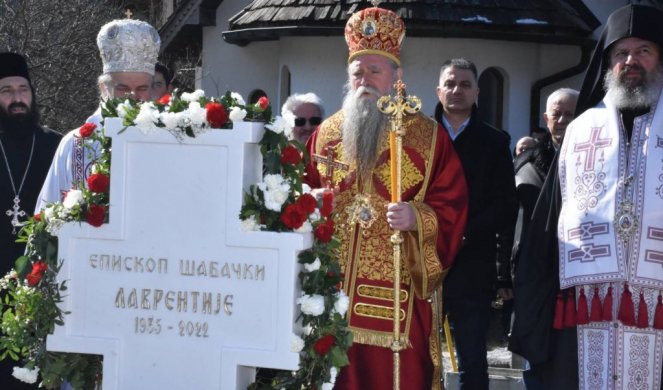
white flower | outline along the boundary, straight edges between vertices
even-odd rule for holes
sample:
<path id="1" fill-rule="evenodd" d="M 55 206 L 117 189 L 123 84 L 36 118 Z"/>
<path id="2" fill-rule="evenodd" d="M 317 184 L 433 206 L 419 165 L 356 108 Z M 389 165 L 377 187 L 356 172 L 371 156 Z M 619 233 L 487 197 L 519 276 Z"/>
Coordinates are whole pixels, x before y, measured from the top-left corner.
<path id="1" fill-rule="evenodd" d="M 286 180 L 279 174 L 268 174 L 263 178 L 263 182 L 258 184 L 258 188 L 263 191 L 265 205 L 269 210 L 280 211 L 282 206 L 287 199 L 290 193 L 290 186 Z"/>
<path id="2" fill-rule="evenodd" d="M 336 295 L 335 293 L 336 300 L 334 304 L 334 310 L 342 316 L 344 316 L 348 308 L 349 304 L 349 299 L 345 292 L 341 289 Z"/>
<path id="3" fill-rule="evenodd" d="M 298 353 L 302 351 L 304 347 L 305 344 L 303 339 L 295 335 L 293 335 L 290 342 L 290 351 L 293 352 Z"/>
<path id="4" fill-rule="evenodd" d="M 128 110 L 132 108 L 132 106 L 131 101 L 127 99 L 122 103 L 118 104 L 118 105 L 116 109 L 118 116 L 119 117 L 123 119 L 127 114 Z"/>
<path id="5" fill-rule="evenodd" d="M 182 113 L 166 112 L 161 112 L 159 117 L 164 126 L 169 129 L 176 129 L 184 124 L 184 117 Z"/>
<path id="6" fill-rule="evenodd" d="M 301 310 L 304 314 L 313 316 L 317 316 L 321 315 L 324 311 L 324 297 L 318 294 L 312 295 L 304 295 L 298 299 L 297 303 L 301 305 Z"/>
<path id="7" fill-rule="evenodd" d="M 266 123 L 265 128 L 275 133 L 285 133 L 287 137 L 289 135 L 287 134 L 292 132 L 292 127 L 282 116 L 277 116 L 273 123 L 267 124 Z"/>
<path id="8" fill-rule="evenodd" d="M 284 203 L 288 199 L 289 191 L 282 191 L 278 189 L 273 190 L 264 192 L 265 207 L 270 210 L 279 212 Z"/>
<path id="9" fill-rule="evenodd" d="M 311 224 L 309 221 L 305 221 L 300 227 L 294 230 L 294 232 L 301 233 L 307 233 L 312 232 L 313 229 Z"/>
<path id="10" fill-rule="evenodd" d="M 330 372 L 330 383 L 335 384 L 336 379 L 338 372 L 336 367 L 331 367 Z"/>
<path id="11" fill-rule="evenodd" d="M 12 375 L 16 378 L 26 383 L 32 384 L 36 383 L 39 371 L 39 367 L 36 367 L 32 370 L 27 368 L 17 367 L 13 367 L 13 371 Z"/>
<path id="12" fill-rule="evenodd" d="M 330 383 L 323 383 L 321 390 L 333 390 L 334 386 L 334 384 Z"/>
<path id="13" fill-rule="evenodd" d="M 82 191 L 73 189 L 67 192 L 63 201 L 63 206 L 67 209 L 72 209 L 74 206 L 79 205 L 84 202 L 83 201 L 83 195 Z"/>
<path id="14" fill-rule="evenodd" d="M 284 177 L 282 175 L 278 174 L 268 174 L 264 176 L 263 180 L 266 186 L 266 190 L 271 190 L 279 188 L 285 181 Z"/>
<path id="15" fill-rule="evenodd" d="M 244 231 L 259 231 L 260 229 L 260 225 L 258 224 L 254 215 L 250 215 L 248 219 L 241 220 L 241 230 Z"/>
<path id="16" fill-rule="evenodd" d="M 238 122 L 243 121 L 247 114 L 247 111 L 236 106 L 232 107 L 229 113 L 229 119 L 233 122 Z"/>
<path id="17" fill-rule="evenodd" d="M 202 97 L 204 96 L 204 91 L 199 89 L 192 93 L 188 93 L 186 92 L 181 94 L 181 99 L 188 102 L 192 102 L 197 101 Z"/>
<path id="18" fill-rule="evenodd" d="M 321 263 L 319 258 L 316 258 L 313 263 L 307 264 L 309 263 L 304 264 L 304 268 L 307 272 L 311 272 L 316 271 L 320 268 Z"/>
<path id="19" fill-rule="evenodd" d="M 189 103 L 189 106 L 187 110 L 188 117 L 189 117 L 192 125 L 197 128 L 203 128 L 207 123 L 207 114 L 205 108 L 202 107 L 199 102 L 196 101 Z"/>
<path id="20" fill-rule="evenodd" d="M 311 193 L 312 189 L 311 188 L 308 184 L 304 183 L 302 183 L 302 194 Z"/>
<path id="21" fill-rule="evenodd" d="M 48 205 L 44 210 L 44 218 L 47 223 L 54 219 L 55 216 L 54 205 Z"/>
<path id="22" fill-rule="evenodd" d="M 313 332 L 313 328 L 309 325 L 307 325 L 302 328 L 302 334 L 306 336 L 310 335 Z"/>
<path id="23" fill-rule="evenodd" d="M 316 222 L 320 220 L 321 216 L 320 212 L 318 208 L 316 208 L 310 215 L 309 213 L 309 217 L 308 217 L 311 222 Z"/>
<path id="24" fill-rule="evenodd" d="M 231 92 L 231 98 L 235 99 L 237 103 L 238 104 L 243 106 L 246 105 L 246 104 L 243 98 L 239 93 L 235 92 Z"/>
<path id="25" fill-rule="evenodd" d="M 134 121 L 135 126 L 138 127 L 141 132 L 146 135 L 156 130 L 157 128 L 155 124 L 159 122 L 159 112 L 156 106 L 152 102 L 149 102 L 141 104 L 139 112 Z"/>

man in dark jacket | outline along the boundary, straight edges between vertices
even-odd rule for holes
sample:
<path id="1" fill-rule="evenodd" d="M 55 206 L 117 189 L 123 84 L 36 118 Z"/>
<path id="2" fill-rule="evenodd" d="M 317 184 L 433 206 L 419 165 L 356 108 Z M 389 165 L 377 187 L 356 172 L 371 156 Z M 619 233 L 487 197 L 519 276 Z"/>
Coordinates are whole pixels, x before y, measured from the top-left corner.
<path id="1" fill-rule="evenodd" d="M 479 92 L 476 65 L 465 59 L 460 58 L 447 61 L 442 65 L 437 92 L 440 102 L 436 111 L 436 119 L 448 130 L 463 167 L 468 187 L 469 209 L 463 244 L 444 283 L 444 305 L 453 329 L 458 357 L 461 389 L 488 389 L 486 334 L 489 322 L 490 304 L 494 294 L 496 274 L 496 234 L 505 230 L 514 223 L 517 212 L 517 201 L 508 134 L 491 126 L 477 118 L 475 103 Z"/>

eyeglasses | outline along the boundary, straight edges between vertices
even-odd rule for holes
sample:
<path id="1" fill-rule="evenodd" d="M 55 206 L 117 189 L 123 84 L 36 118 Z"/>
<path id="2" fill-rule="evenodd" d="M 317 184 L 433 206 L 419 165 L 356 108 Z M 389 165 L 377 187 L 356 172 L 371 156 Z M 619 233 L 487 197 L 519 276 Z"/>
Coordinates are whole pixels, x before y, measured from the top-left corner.
<path id="1" fill-rule="evenodd" d="M 295 126 L 296 126 L 300 127 L 305 125 L 308 119 L 309 124 L 312 126 L 319 126 L 322 120 L 321 117 L 312 117 L 310 118 L 295 118 L 294 122 Z"/>

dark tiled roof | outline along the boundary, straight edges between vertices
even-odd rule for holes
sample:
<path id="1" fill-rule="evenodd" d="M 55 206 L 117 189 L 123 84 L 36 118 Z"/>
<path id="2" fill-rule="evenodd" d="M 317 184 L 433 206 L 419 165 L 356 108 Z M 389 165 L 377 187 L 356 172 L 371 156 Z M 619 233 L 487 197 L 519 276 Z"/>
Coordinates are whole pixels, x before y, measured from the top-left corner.
<path id="1" fill-rule="evenodd" d="M 380 7 L 391 9 L 405 19 L 408 36 L 433 37 L 459 37 L 561 43 L 581 43 L 577 40 L 585 40 L 600 23 L 581 0 L 390 0 L 381 3 Z M 341 35 L 347 18 L 355 11 L 371 6 L 367 0 L 256 0 L 230 19 L 230 30 L 223 33 L 224 38 L 228 43 L 245 44 L 252 41 L 277 39 L 281 36 L 290 35 L 298 36 Z"/>

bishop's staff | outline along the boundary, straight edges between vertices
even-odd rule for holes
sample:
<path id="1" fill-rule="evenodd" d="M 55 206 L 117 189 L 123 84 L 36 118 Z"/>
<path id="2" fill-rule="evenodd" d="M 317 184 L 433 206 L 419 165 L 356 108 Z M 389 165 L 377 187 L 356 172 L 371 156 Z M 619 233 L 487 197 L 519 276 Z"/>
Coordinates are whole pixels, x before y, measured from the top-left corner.
<path id="1" fill-rule="evenodd" d="M 390 121 L 391 128 L 389 133 L 391 170 L 391 203 L 401 202 L 401 173 L 402 137 L 406 134 L 403 125 L 404 114 L 414 114 L 421 109 L 421 101 L 415 96 L 405 96 L 405 84 L 399 79 L 394 86 L 396 90 L 396 96 L 382 96 L 377 103 L 379 111 L 391 116 Z M 400 333 L 400 292 L 401 270 L 401 245 L 403 241 L 400 230 L 395 230 L 390 240 L 393 246 L 394 278 L 393 315 L 393 340 L 391 346 L 393 353 L 393 386 L 394 390 L 400 389 L 400 365 L 399 352 L 404 348 Z"/>

